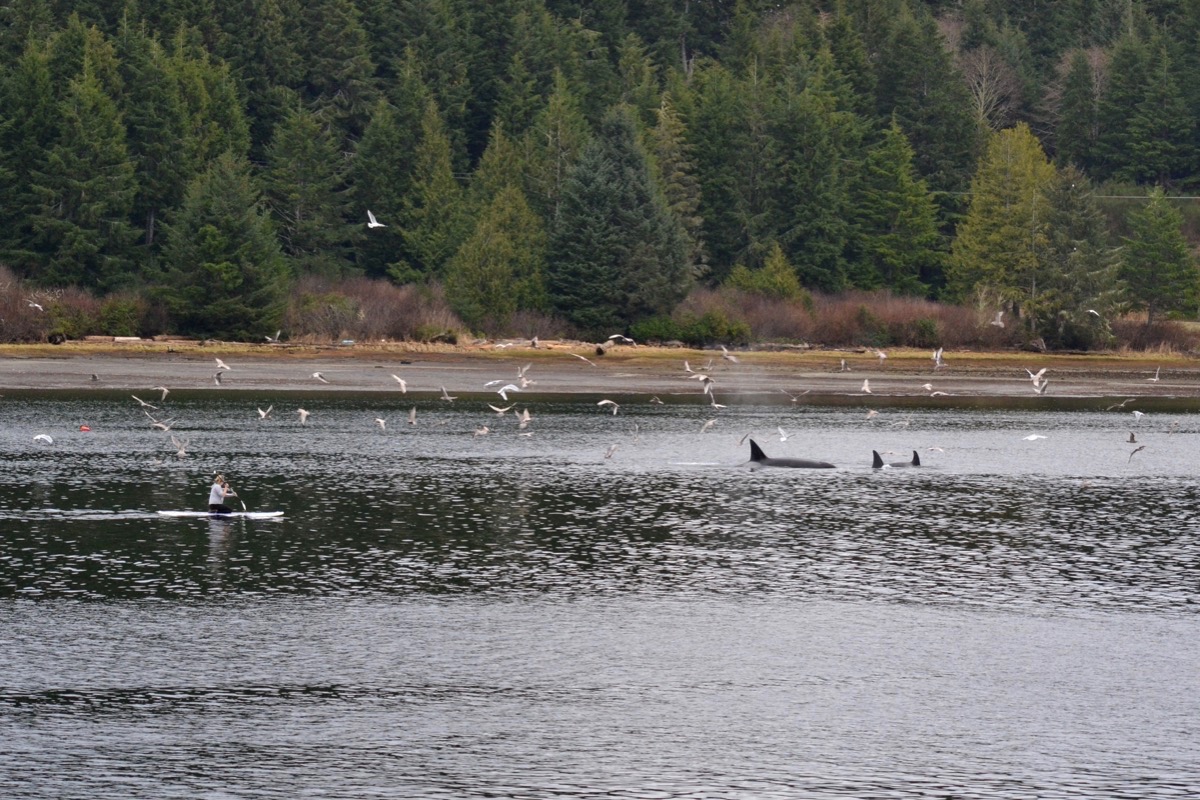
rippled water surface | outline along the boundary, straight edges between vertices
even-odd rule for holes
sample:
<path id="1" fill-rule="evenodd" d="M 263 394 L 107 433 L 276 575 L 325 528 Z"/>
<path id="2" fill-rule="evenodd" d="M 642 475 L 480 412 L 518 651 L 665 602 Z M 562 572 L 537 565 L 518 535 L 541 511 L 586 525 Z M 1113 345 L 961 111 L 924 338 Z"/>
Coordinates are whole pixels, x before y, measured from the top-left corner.
<path id="1" fill-rule="evenodd" d="M 239 394 L 171 396 L 155 416 L 174 421 L 171 433 L 156 431 L 127 394 L 24 394 L 0 398 L 0 793 L 12 798 L 577 797 L 1194 797 L 1200 794 L 1200 547 L 1197 543 L 1200 418 L 1192 414 L 983 409 L 912 409 L 779 403 L 721 408 L 624 398 L 615 417 L 589 399 L 528 405 L 534 418 L 525 432 L 472 396 L 456 401 Z M 250 510 L 284 510 L 280 520 L 168 519 L 156 511 L 202 508 L 215 469 L 226 473 Z M 747 469 L 748 433 L 770 454 L 835 462 L 835 470 Z M 918 450 L 923 468 L 871 470 L 871 450 L 901 462 Z"/>

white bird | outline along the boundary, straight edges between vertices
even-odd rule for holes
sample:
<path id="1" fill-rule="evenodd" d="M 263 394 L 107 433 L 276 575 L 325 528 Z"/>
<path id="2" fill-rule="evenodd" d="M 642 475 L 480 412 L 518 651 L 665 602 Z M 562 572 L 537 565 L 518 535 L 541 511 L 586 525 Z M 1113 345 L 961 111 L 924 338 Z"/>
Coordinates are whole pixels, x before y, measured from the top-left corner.
<path id="1" fill-rule="evenodd" d="M 1101 318 L 1101 315 L 1096 310 L 1092 309 L 1087 309 L 1086 313 L 1090 314 L 1098 318 Z"/>
<path id="2" fill-rule="evenodd" d="M 652 396 L 648 402 L 655 405 L 661 405 L 665 403 L 657 396 Z"/>
<path id="3" fill-rule="evenodd" d="M 386 430 L 386 423 L 385 419 L 381 418 L 375 418 L 374 421 L 380 428 L 382 430 Z"/>
<path id="4" fill-rule="evenodd" d="M 840 360 L 840 367 L 839 372 L 847 372 L 851 370 L 847 365 L 844 358 Z"/>
<path id="5" fill-rule="evenodd" d="M 1161 367 L 1157 367 L 1156 371 L 1154 376 L 1146 379 L 1147 381 L 1152 382 L 1158 382 L 1160 375 Z"/>
<path id="6" fill-rule="evenodd" d="M 811 389 L 801 392 L 794 394 L 784 389 L 780 389 L 781 392 L 787 395 L 792 403 L 798 403 L 799 398 L 811 392 Z"/>
<path id="7" fill-rule="evenodd" d="M 879 359 L 881 365 L 888 357 L 886 353 L 882 350 L 876 349 L 875 351 L 876 355 Z"/>
<path id="8" fill-rule="evenodd" d="M 568 354 L 581 360 L 595 367 L 597 365 L 589 359 L 581 355 L 573 353 L 568 353 Z"/>
<path id="9" fill-rule="evenodd" d="M 608 447 L 604 457 L 606 459 L 611 459 L 612 456 L 618 448 L 618 444 L 613 444 Z"/>
<path id="10" fill-rule="evenodd" d="M 312 377 L 323 383 L 328 384 L 329 382 L 319 371 L 312 373 Z"/>
<path id="11" fill-rule="evenodd" d="M 735 356 L 730 353 L 724 345 L 721 345 L 720 347 L 722 351 L 722 358 L 733 363 L 738 363 L 739 359 Z"/>
<path id="12" fill-rule="evenodd" d="M 1030 379 L 1035 385 L 1040 382 L 1045 375 L 1047 368 L 1043 368 L 1036 373 L 1034 373 L 1026 367 L 1025 369 Z"/>
<path id="13" fill-rule="evenodd" d="M 727 407 L 726 405 L 717 403 L 714 395 L 710 395 L 710 406 L 716 409 L 722 409 Z"/>
<path id="14" fill-rule="evenodd" d="M 1128 398 L 1121 402 L 1121 403 L 1108 406 L 1105 410 L 1107 411 L 1122 408 L 1127 404 L 1134 401 L 1136 398 Z"/>
<path id="15" fill-rule="evenodd" d="M 26 300 L 28 307 L 32 308 L 38 311 L 44 311 L 44 307 L 34 301 L 30 299 Z"/>
<path id="16" fill-rule="evenodd" d="M 1039 383 L 1035 383 L 1033 388 L 1038 395 L 1044 395 L 1047 390 L 1049 382 L 1048 378 L 1043 380 Z"/>
<path id="17" fill-rule="evenodd" d="M 367 228 L 372 229 L 382 227 L 386 227 L 386 225 L 377 221 L 377 220 L 373 213 L 368 209 L 367 213 L 368 219 Z"/>
<path id="18" fill-rule="evenodd" d="M 452 402 L 456 400 L 458 396 L 450 396 L 448 392 L 444 386 L 441 386 L 441 399 L 447 402 Z"/>
<path id="19" fill-rule="evenodd" d="M 182 441 L 172 434 L 170 440 L 177 450 L 176 457 L 181 458 L 185 458 L 187 454 L 186 451 L 186 443 Z"/>
<path id="20" fill-rule="evenodd" d="M 778 427 L 777 429 L 779 433 L 779 440 L 782 442 L 787 441 L 789 437 L 782 427 Z"/>
<path id="21" fill-rule="evenodd" d="M 717 420 L 715 419 L 709 419 L 703 423 L 701 428 L 700 433 L 705 433 L 712 427 L 716 424 Z"/>
<path id="22" fill-rule="evenodd" d="M 934 352 L 932 358 L 934 362 L 935 370 L 943 368 L 945 365 L 943 358 L 943 348 L 939 347 Z"/>
<path id="23" fill-rule="evenodd" d="M 390 375 L 400 386 L 401 393 L 406 393 L 407 389 L 407 385 L 405 380 L 394 374 Z"/>
<path id="24" fill-rule="evenodd" d="M 408 417 L 408 423 L 411 425 L 416 425 L 416 414 L 417 410 L 414 405 L 410 410 Z"/>
<path id="25" fill-rule="evenodd" d="M 500 416 L 502 416 L 511 409 L 513 408 L 513 404 L 502 408 L 489 404 L 488 403 L 489 408 L 490 408 Z"/>
<path id="26" fill-rule="evenodd" d="M 477 436 L 486 435 L 491 431 L 485 424 L 484 426 L 474 429 L 473 436 Z"/>
<path id="27" fill-rule="evenodd" d="M 601 407 L 608 406 L 612 406 L 612 414 L 616 415 L 619 409 L 619 404 L 609 399 L 603 399 L 596 404 Z"/>
<path id="28" fill-rule="evenodd" d="M 260 408 L 255 407 L 260 417 L 260 420 L 265 420 L 269 417 L 273 409 L 273 405 L 270 405 L 265 411 Z"/>
<path id="29" fill-rule="evenodd" d="M 152 418 L 151 427 L 165 432 L 171 430 L 171 425 L 173 424 L 173 420 L 162 422 Z"/>
<path id="30" fill-rule="evenodd" d="M 216 365 L 218 370 L 229 370 L 231 369 L 223 360 L 219 358 L 215 358 Z"/>
<path id="31" fill-rule="evenodd" d="M 299 416 L 299 420 L 301 425 L 306 424 L 307 419 L 310 415 L 310 412 L 301 408 L 296 411 Z"/>
<path id="32" fill-rule="evenodd" d="M 872 419 L 878 415 L 880 411 L 873 409 L 867 411 L 866 419 Z"/>
<path id="33" fill-rule="evenodd" d="M 161 392 L 160 402 L 165 400 L 169 393 L 169 389 L 164 386 L 156 386 L 158 387 L 153 387 L 153 389 Z"/>
<path id="34" fill-rule="evenodd" d="M 685 358 L 684 363 L 684 371 L 688 373 L 694 373 L 689 363 Z"/>
<path id="35" fill-rule="evenodd" d="M 523 366 L 517 368 L 516 378 L 524 378 L 528 370 L 532 367 L 532 363 L 528 363 Z"/>
<path id="36" fill-rule="evenodd" d="M 507 402 L 508 398 L 506 393 L 510 391 L 518 392 L 522 391 L 520 387 L 510 383 L 497 390 L 497 393 L 501 396 L 503 400 Z"/>
<path id="37" fill-rule="evenodd" d="M 1032 434 L 1023 438 L 1023 440 L 1029 441 L 1033 441 L 1037 440 L 1046 439 L 1047 437 L 1043 435 Z"/>
<path id="38" fill-rule="evenodd" d="M 281 328 L 273 337 L 268 335 L 264 337 L 267 342 L 272 343 L 278 343 L 282 332 Z"/>
<path id="39" fill-rule="evenodd" d="M 996 316 L 988 324 L 994 327 L 1004 328 L 1005 324 L 1003 320 L 1004 310 L 998 310 Z"/>
<path id="40" fill-rule="evenodd" d="M 38 434 L 33 437 L 33 441 L 40 442 L 47 444 L 53 444 L 53 439 L 49 435 L 43 434 Z"/>
<path id="41" fill-rule="evenodd" d="M 922 385 L 922 387 L 925 391 L 932 392 L 934 387 L 931 383 L 927 383 Z"/>
<path id="42" fill-rule="evenodd" d="M 158 411 L 157 407 L 141 399 L 135 395 L 130 396 L 137 401 L 141 407 L 153 409 Z"/>
<path id="43" fill-rule="evenodd" d="M 614 334 L 607 337 L 607 341 L 621 344 L 632 345 L 636 344 L 634 340 L 621 334 Z"/>
<path id="44" fill-rule="evenodd" d="M 1134 410 L 1130 412 L 1136 420 L 1140 421 L 1141 417 L 1142 417 L 1146 414 L 1138 410 Z"/>
<path id="45" fill-rule="evenodd" d="M 872 393 L 869 384 L 869 379 L 864 379 L 861 389 L 861 393 L 870 394 Z"/>

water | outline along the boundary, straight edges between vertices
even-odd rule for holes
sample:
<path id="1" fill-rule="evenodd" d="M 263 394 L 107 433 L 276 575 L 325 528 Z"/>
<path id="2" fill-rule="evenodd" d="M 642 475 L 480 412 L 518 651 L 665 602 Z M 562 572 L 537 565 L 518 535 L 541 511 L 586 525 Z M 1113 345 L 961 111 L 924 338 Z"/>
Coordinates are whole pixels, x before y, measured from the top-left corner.
<path id="1" fill-rule="evenodd" d="M 172 396 L 161 412 L 189 451 L 183 460 L 126 395 L 11 394 L 0 402 L 0 796 L 16 798 L 803 797 L 1192 797 L 1200 793 L 1200 641 L 1195 414 L 1153 411 L 1139 421 L 1122 412 L 880 408 L 874 419 L 856 405 L 651 406 L 627 397 L 615 417 L 588 399 L 533 404 L 528 438 L 475 397 L 457 401 L 239 394 Z M 161 519 L 156 510 L 202 508 L 213 469 L 224 471 L 250 509 L 287 511 L 283 520 Z M 748 432 L 772 455 L 829 459 L 838 470 L 747 470 Z M 872 448 L 899 462 L 918 449 L 925 468 L 870 470 Z M 261 422 L 253 409 L 275 403 L 273 418 Z M 293 412 L 301 404 L 313 414 L 302 428 Z"/>

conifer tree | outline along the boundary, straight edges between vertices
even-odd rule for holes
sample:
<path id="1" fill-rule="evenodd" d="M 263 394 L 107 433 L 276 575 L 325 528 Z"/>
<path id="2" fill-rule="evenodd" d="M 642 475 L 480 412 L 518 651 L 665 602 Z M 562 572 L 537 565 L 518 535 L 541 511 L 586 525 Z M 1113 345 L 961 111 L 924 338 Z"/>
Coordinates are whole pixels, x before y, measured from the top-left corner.
<path id="1" fill-rule="evenodd" d="M 1196 264 L 1181 230 L 1182 216 L 1166 197 L 1159 186 L 1150 191 L 1147 205 L 1129 215 L 1130 236 L 1125 238 L 1121 271 L 1135 309 L 1146 311 L 1148 325 L 1164 314 L 1175 311 L 1194 311 L 1200 279 Z"/>
<path id="2" fill-rule="evenodd" d="M 375 69 L 371 59 L 368 39 L 357 8 L 351 0 L 313 0 L 304 4 L 303 16 L 306 36 L 299 54 L 307 67 L 305 78 L 306 99 L 315 103 L 317 108 L 327 111 L 348 139 L 358 139 L 365 127 L 377 95 L 373 77 Z"/>
<path id="3" fill-rule="evenodd" d="M 44 261 L 34 277 L 41 283 L 110 289 L 132 280 L 127 270 L 134 233 L 127 222 L 136 190 L 134 171 L 126 146 L 125 130 L 114 99 L 107 95 L 85 61 L 82 74 L 72 81 L 60 106 L 61 130 L 58 140 L 47 151 L 45 170 L 31 175 L 32 188 L 40 203 L 31 221 Z"/>
<path id="4" fill-rule="evenodd" d="M 486 323 L 503 327 L 515 311 L 522 309 L 542 309 L 545 305 L 544 270 L 546 246 L 546 234 L 541 220 L 530 208 L 518 186 L 509 184 L 498 192 L 479 216 L 473 231 L 451 259 L 447 267 L 446 290 L 447 298 L 455 312 L 470 325 Z"/>
<path id="5" fill-rule="evenodd" d="M 1071 57 L 1064 80 L 1056 136 L 1056 161 L 1063 165 L 1072 164 L 1083 170 L 1087 170 L 1094 164 L 1098 129 L 1098 95 L 1095 84 L 1093 66 L 1087 52 L 1083 50 L 1075 50 Z"/>
<path id="6" fill-rule="evenodd" d="M 255 342 L 277 328 L 287 290 L 288 271 L 267 211 L 262 207 L 260 194 L 245 159 L 228 152 L 218 157 L 190 183 L 182 205 L 172 218 L 166 230 L 165 262 L 169 267 L 164 294 L 180 333 Z"/>
<path id="7" fill-rule="evenodd" d="M 587 145 L 564 185 L 561 211 L 551 230 L 546 285 L 551 304 L 586 335 L 602 336 L 624 328 L 641 318 L 668 313 L 682 297 L 687 285 L 686 246 L 678 227 L 652 183 L 651 175 L 630 109 L 615 106 L 603 120 L 596 138 Z"/>
<path id="8" fill-rule="evenodd" d="M 1028 126 L 1023 123 L 993 135 L 971 185 L 971 202 L 964 221 L 959 225 L 948 270 L 948 292 L 953 299 L 966 300 L 974 296 L 995 297 L 1015 305 L 1037 294 L 1039 254 L 1046 244 L 1048 209 L 1044 194 L 1055 172 Z"/>
<path id="9" fill-rule="evenodd" d="M 688 254 L 687 263 L 693 277 L 699 277 L 705 268 L 707 259 L 703 239 L 704 219 L 700 216 L 701 188 L 696 176 L 696 169 L 685 125 L 675 108 L 670 93 L 665 93 L 656 112 L 657 124 L 649 133 L 650 152 L 658 183 L 662 190 L 668 207 L 679 223 L 686 238 Z"/>
<path id="10" fill-rule="evenodd" d="M 1128 166 L 1119 172 L 1117 176 L 1140 181 L 1151 181 L 1164 185 L 1189 175 L 1196 165 L 1194 138 L 1196 125 L 1194 115 L 1186 106 L 1174 75 L 1165 47 L 1160 47 L 1148 65 L 1148 81 L 1141 98 L 1127 124 Z"/>
<path id="11" fill-rule="evenodd" d="M 293 274 L 315 273 L 333 277 L 343 275 L 349 268 L 348 254 L 351 229 L 345 222 L 345 167 L 333 134 L 317 115 L 298 105 L 278 126 L 267 152 L 267 165 L 263 176 L 267 200 L 273 215 L 283 251 L 291 260 Z"/>
<path id="12" fill-rule="evenodd" d="M 868 151 L 860 180 L 855 188 L 854 219 L 859 263 L 854 271 L 855 285 L 865 289 L 885 287 L 902 294 L 924 294 L 928 287 L 941 284 L 945 258 L 944 246 L 937 224 L 937 207 L 923 180 L 917 177 L 913 164 L 913 151 L 899 126 L 895 122 L 883 132 L 880 142 Z"/>
<path id="13" fill-rule="evenodd" d="M 557 71 L 554 81 L 554 89 L 548 100 L 546 108 L 537 116 L 526 137 L 526 144 L 529 155 L 528 177 L 524 188 L 526 195 L 534 209 L 552 225 L 559 213 L 563 183 L 589 137 L 588 124 L 579 109 L 578 100 L 570 89 L 565 76 Z"/>
<path id="14" fill-rule="evenodd" d="M 421 124 L 421 138 L 414 154 L 414 167 L 411 189 L 404 199 L 400 222 L 408 261 L 391 264 L 388 271 L 396 281 L 402 283 L 441 276 L 447 260 L 461 244 L 464 224 L 464 194 L 453 174 L 450 141 L 436 103 L 432 98 L 427 101 Z"/>
<path id="15" fill-rule="evenodd" d="M 1099 126 L 1094 169 L 1099 178 L 1109 178 L 1129 172 L 1131 162 L 1130 155 L 1131 121 L 1144 97 L 1148 78 L 1149 52 L 1146 44 L 1134 35 L 1126 35 L 1113 47 L 1108 68 L 1108 77 L 1099 102 L 1098 117 Z"/>

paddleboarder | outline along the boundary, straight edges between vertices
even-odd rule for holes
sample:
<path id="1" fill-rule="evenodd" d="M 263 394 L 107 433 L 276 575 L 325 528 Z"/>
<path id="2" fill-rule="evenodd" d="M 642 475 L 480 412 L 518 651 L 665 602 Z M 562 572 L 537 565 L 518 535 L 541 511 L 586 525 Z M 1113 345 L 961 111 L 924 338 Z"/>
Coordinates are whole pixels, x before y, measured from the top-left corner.
<path id="1" fill-rule="evenodd" d="M 222 503 L 226 497 L 237 497 L 237 494 L 232 489 L 221 474 L 217 473 L 214 477 L 214 481 L 210 490 L 209 503 L 208 509 L 210 513 L 231 513 L 232 509 Z"/>

